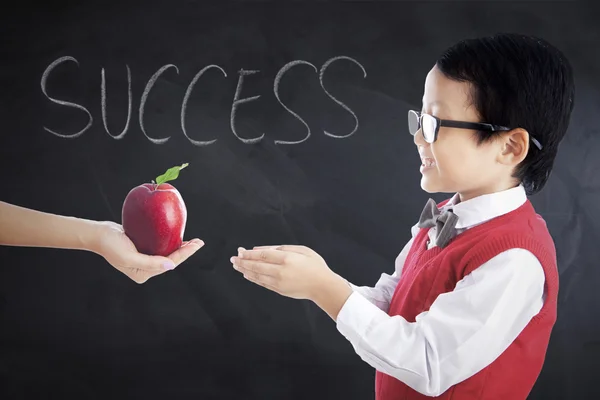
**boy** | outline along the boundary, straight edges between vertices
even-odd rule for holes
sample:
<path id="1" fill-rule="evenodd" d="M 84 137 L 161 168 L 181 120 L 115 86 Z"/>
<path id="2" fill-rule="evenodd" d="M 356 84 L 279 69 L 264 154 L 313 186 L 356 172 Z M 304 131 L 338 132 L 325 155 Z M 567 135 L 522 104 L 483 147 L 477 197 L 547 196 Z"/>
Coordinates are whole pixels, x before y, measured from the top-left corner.
<path id="1" fill-rule="evenodd" d="M 558 277 L 554 244 L 543 219 L 536 213 L 527 197 L 541 190 L 549 177 L 559 144 L 566 132 L 574 102 L 574 85 L 570 64 L 558 50 L 540 39 L 510 33 L 463 41 L 446 50 L 426 77 L 422 112 L 409 111 L 409 128 L 421 158 L 421 187 L 427 192 L 456 193 L 449 199 L 437 205 L 430 199 L 412 233 L 412 238 L 396 259 L 394 274 L 383 274 L 374 287 L 355 287 L 331 271 L 323 259 L 312 250 L 301 246 L 267 246 L 246 250 L 241 248 L 231 262 L 247 279 L 286 296 L 312 300 L 335 320 L 339 331 L 349 340 L 360 357 L 376 369 L 376 400 L 421 399 L 431 396 L 443 399 L 526 399 L 541 370 L 557 310 Z"/>

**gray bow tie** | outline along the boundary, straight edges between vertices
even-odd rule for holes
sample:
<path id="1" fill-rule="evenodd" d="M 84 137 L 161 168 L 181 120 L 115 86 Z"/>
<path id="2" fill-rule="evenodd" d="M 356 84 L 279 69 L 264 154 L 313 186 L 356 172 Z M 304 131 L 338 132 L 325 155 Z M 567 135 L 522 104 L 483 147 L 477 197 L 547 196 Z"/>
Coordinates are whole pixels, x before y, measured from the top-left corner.
<path id="1" fill-rule="evenodd" d="M 456 234 L 456 230 L 455 227 L 459 217 L 450 210 L 442 212 L 438 209 L 436 203 L 433 199 L 429 199 L 422 213 L 418 223 L 418 228 L 427 228 L 436 227 L 436 245 L 439 247 L 444 248 Z"/>

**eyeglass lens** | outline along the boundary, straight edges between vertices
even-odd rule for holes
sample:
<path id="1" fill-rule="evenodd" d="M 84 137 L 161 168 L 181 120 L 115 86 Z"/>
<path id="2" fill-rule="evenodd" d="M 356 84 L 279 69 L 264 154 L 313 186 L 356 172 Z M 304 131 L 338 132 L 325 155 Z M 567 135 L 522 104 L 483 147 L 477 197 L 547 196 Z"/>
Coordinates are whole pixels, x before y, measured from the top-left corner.
<path id="1" fill-rule="evenodd" d="M 408 116 L 408 120 L 409 130 L 410 134 L 414 136 L 421 127 L 422 133 L 424 138 L 426 142 L 430 143 L 434 140 L 437 122 L 436 119 L 429 115 L 423 113 L 419 118 L 419 115 L 413 111 L 409 111 Z"/>

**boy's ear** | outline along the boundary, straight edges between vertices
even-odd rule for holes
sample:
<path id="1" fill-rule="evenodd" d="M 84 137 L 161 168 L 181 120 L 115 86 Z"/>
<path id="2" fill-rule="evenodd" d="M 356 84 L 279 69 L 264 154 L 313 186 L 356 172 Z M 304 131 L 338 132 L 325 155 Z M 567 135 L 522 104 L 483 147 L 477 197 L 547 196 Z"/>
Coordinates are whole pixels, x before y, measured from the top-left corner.
<path id="1" fill-rule="evenodd" d="M 520 163 L 524 160 L 528 153 L 529 147 L 529 133 L 524 129 L 520 128 L 516 128 L 505 133 L 502 137 L 502 148 L 499 157 L 502 164 L 518 165 Z"/>

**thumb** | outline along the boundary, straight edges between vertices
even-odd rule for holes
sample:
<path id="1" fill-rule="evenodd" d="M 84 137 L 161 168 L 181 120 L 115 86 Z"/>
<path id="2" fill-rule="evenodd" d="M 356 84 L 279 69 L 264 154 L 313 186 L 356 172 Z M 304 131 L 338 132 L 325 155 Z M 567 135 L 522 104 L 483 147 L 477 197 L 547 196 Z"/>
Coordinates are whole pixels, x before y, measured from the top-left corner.
<path id="1" fill-rule="evenodd" d="M 305 255 L 308 256 L 312 256 L 317 255 L 315 251 L 305 246 L 299 245 L 283 245 L 275 247 L 277 250 L 292 252 Z"/>
<path id="2" fill-rule="evenodd" d="M 169 255 L 166 262 L 171 261 L 173 264 L 173 268 L 177 266 L 186 260 L 191 256 L 197 251 L 204 246 L 204 242 L 199 239 L 193 239 L 184 244 L 178 249 Z"/>

